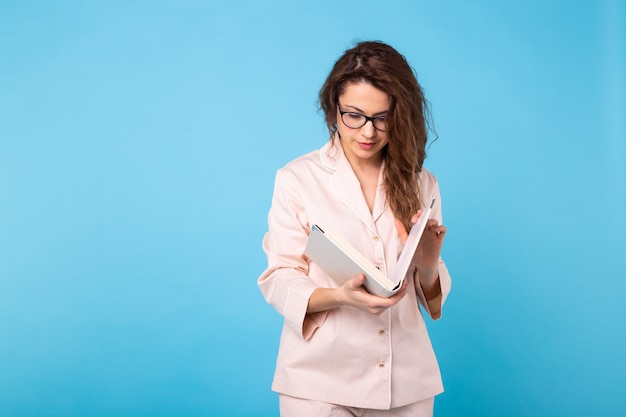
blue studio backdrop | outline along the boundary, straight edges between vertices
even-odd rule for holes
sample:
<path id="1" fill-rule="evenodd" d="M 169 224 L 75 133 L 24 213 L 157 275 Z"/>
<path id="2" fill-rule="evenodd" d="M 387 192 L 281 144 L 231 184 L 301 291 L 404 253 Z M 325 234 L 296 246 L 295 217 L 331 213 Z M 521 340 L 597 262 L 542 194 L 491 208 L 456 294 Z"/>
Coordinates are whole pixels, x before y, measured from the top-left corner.
<path id="1" fill-rule="evenodd" d="M 336 58 L 358 40 L 380 39 L 393 45 L 412 63 L 430 101 L 438 139 L 429 146 L 426 166 L 439 177 L 447 235 L 443 254 L 453 277 L 453 288 L 440 321 L 428 323 L 447 390 L 435 400 L 437 416 L 626 416 L 626 259 L 626 5 L 622 0 L 497 2 L 493 1 L 317 1 L 313 2 L 228 0 L 82 1 L 0 0 L 0 416 L 277 416 L 277 397 L 270 389 L 282 320 L 262 298 L 255 283 L 266 262 L 261 248 L 276 170 L 299 155 L 319 147 L 329 138 L 316 104 L 316 94 Z"/>

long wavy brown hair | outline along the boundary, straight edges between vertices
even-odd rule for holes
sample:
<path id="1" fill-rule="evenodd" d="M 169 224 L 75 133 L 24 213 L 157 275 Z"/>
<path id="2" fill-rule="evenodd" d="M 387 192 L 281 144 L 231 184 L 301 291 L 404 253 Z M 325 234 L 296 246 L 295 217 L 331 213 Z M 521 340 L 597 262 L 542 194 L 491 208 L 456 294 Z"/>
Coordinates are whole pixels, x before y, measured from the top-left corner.
<path id="1" fill-rule="evenodd" d="M 392 47 L 380 41 L 359 42 L 355 47 L 346 51 L 336 62 L 319 93 L 319 105 L 325 116 L 326 123 L 332 139 L 337 130 L 337 109 L 338 101 L 348 83 L 355 82 L 366 82 L 388 94 L 391 99 L 391 106 L 387 114 L 386 132 L 389 140 L 387 146 L 383 149 L 385 162 L 384 184 L 388 202 L 396 218 L 402 221 L 408 231 L 411 225 L 411 217 L 420 209 L 419 190 L 417 174 L 421 171 L 426 154 L 430 117 L 429 107 L 414 72 L 403 55 Z"/>

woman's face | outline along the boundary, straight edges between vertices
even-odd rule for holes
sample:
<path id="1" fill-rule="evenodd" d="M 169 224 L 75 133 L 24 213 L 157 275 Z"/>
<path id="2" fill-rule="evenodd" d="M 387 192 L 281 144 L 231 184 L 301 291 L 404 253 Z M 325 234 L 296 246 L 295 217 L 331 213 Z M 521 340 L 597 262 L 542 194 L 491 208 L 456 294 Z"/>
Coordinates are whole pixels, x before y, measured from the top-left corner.
<path id="1" fill-rule="evenodd" d="M 343 92 L 339 97 L 337 113 L 337 126 L 344 152 L 352 165 L 361 165 L 369 163 L 380 163 L 383 156 L 381 152 L 388 142 L 388 138 L 386 132 L 378 129 L 385 128 L 385 119 L 391 104 L 391 100 L 388 94 L 366 82 L 347 83 Z M 378 120 L 367 120 L 364 125 L 358 127 L 365 119 L 360 114 Z M 342 111 L 344 114 L 342 119 Z"/>

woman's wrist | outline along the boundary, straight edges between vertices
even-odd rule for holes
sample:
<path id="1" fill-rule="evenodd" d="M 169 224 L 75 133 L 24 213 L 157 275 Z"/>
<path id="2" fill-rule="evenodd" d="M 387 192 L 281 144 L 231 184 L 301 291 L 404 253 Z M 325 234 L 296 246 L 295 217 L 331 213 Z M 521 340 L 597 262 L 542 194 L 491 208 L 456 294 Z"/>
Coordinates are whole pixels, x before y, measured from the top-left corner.
<path id="1" fill-rule="evenodd" d="M 434 274 L 426 275 L 419 274 L 419 283 L 425 296 L 426 300 L 430 300 L 436 297 L 441 291 L 440 284 L 439 275 L 436 271 Z"/>
<path id="2" fill-rule="evenodd" d="M 417 267 L 417 271 L 420 282 L 424 285 L 429 286 L 435 283 L 439 277 L 438 265 L 433 268 Z"/>
<path id="3" fill-rule="evenodd" d="M 329 288 L 318 288 L 311 294 L 307 308 L 307 313 L 313 313 L 332 309 L 338 307 L 342 304 L 339 293 L 337 289 Z"/>

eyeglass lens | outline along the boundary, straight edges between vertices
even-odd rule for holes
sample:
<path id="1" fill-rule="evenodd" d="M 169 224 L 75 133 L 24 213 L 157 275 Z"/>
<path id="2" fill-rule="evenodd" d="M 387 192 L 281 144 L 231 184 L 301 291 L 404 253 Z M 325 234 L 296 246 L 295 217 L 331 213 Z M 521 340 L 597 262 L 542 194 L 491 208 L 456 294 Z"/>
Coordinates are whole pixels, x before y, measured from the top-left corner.
<path id="1" fill-rule="evenodd" d="M 384 131 L 386 127 L 386 122 L 385 118 L 381 117 L 368 117 L 362 114 L 350 112 L 346 112 L 341 115 L 343 121 L 347 127 L 354 128 L 359 128 L 365 125 L 369 119 L 371 120 L 375 128 L 381 131 Z"/>

